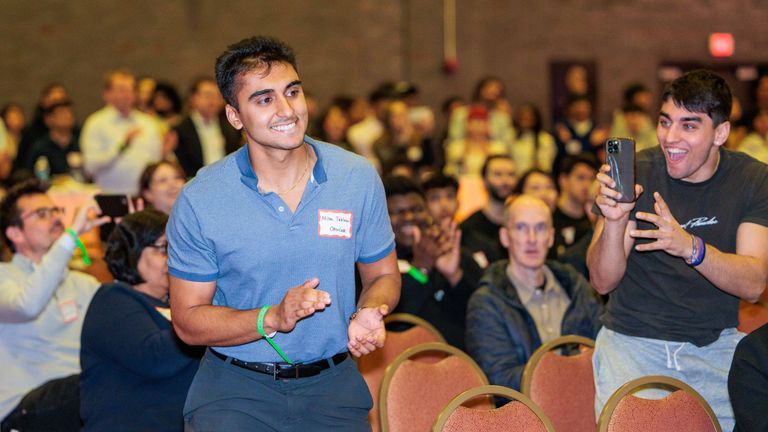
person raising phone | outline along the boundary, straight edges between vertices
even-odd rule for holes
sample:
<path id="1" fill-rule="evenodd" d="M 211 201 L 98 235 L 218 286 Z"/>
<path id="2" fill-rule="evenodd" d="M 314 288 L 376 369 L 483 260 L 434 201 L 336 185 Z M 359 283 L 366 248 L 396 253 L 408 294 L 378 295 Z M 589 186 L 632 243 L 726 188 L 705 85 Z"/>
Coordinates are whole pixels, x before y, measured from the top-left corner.
<path id="1" fill-rule="evenodd" d="M 683 75 L 667 85 L 663 93 L 657 129 L 660 146 L 641 151 L 637 157 L 635 193 L 638 197 L 634 203 L 619 203 L 619 194 L 605 164 L 597 177 L 601 187 L 595 201 L 601 213 L 587 257 L 592 284 L 602 294 L 611 293 L 606 312 L 601 318 L 604 326 L 598 335 L 593 360 L 596 388 L 596 413 L 600 411 L 611 393 L 628 381 L 646 375 L 668 375 L 686 382 L 698 391 L 712 407 L 724 430 L 732 430 L 734 422 L 726 386 L 728 371 L 736 345 L 743 335 L 737 331 L 739 298 L 755 303 L 765 288 L 768 275 L 768 167 L 744 154 L 723 148 L 730 130 L 731 91 L 723 78 L 709 71 L 697 70 Z"/>

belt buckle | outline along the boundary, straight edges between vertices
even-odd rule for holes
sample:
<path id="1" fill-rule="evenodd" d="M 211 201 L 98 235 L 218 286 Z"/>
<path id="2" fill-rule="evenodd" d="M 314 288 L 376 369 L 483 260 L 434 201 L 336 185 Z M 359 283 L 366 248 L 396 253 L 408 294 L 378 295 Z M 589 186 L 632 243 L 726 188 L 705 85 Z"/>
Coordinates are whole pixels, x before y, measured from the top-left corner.
<path id="1" fill-rule="evenodd" d="M 286 368 L 282 368 L 279 363 L 273 363 L 273 380 L 282 379 L 289 379 L 293 378 L 297 379 L 300 378 L 300 370 L 299 365 L 290 365 Z M 294 376 L 285 376 L 283 377 L 279 376 L 279 372 L 292 368 L 294 369 Z"/>

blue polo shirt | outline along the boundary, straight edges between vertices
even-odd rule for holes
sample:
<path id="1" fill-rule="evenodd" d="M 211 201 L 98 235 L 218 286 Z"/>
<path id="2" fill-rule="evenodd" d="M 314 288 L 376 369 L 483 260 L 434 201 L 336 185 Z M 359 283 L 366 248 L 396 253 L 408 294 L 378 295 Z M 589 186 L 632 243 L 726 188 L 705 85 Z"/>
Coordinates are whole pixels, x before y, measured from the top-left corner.
<path id="1" fill-rule="evenodd" d="M 184 187 L 175 204 L 167 228 L 169 247 L 169 273 L 180 279 L 203 282 L 216 281 L 216 289 L 212 304 L 243 310 L 279 304 L 287 290 L 316 276 L 320 282 L 318 288 L 331 293 L 331 306 L 298 322 L 293 331 L 276 335 L 273 339 L 293 362 L 309 362 L 329 357 L 346 349 L 348 321 L 355 308 L 354 262 L 371 263 L 386 257 L 394 248 L 394 237 L 389 220 L 383 186 L 377 173 L 366 159 L 335 146 L 306 137 L 305 142 L 312 146 L 317 156 L 317 161 L 300 203 L 294 214 L 277 194 L 259 192 L 257 178 L 251 166 L 247 146 L 198 172 L 197 176 Z M 221 353 L 247 361 L 282 362 L 279 356 L 264 339 L 233 347 L 214 347 Z"/>

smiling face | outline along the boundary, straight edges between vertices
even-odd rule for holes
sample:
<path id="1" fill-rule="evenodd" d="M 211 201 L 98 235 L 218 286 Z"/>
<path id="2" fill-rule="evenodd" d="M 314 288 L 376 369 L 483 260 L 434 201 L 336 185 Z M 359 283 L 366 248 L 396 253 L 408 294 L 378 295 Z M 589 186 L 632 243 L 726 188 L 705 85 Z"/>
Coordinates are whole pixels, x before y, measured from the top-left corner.
<path id="1" fill-rule="evenodd" d="M 726 121 L 716 126 L 707 114 L 689 111 L 683 107 L 676 105 L 672 99 L 668 98 L 662 105 L 657 126 L 657 136 L 665 156 L 667 171 L 672 178 L 694 183 L 702 182 L 712 177 L 719 161 L 719 147 L 724 144 L 727 139 L 730 129 L 730 123 Z"/>
<path id="2" fill-rule="evenodd" d="M 292 150 L 302 145 L 308 122 L 308 111 L 301 85 L 296 71 L 289 63 L 274 63 L 269 70 L 263 68 L 243 73 L 237 77 L 237 92 L 236 96 L 238 108 L 227 104 L 226 109 L 227 119 L 237 130 L 244 129 L 249 144 L 277 150 Z"/>
<path id="3" fill-rule="evenodd" d="M 170 214 L 177 197 L 185 181 L 183 174 L 175 167 L 168 163 L 161 163 L 154 172 L 149 183 L 149 187 L 142 192 L 143 197 L 156 209 L 166 214 Z"/>

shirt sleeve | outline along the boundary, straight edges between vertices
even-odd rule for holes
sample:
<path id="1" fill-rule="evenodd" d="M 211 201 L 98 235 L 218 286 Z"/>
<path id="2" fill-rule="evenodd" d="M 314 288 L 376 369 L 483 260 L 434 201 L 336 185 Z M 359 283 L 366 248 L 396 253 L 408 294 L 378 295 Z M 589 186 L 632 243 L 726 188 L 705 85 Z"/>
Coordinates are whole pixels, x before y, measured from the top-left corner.
<path id="1" fill-rule="evenodd" d="M 73 239 L 66 232 L 55 242 L 44 256 L 39 264 L 35 264 L 33 272 L 20 279 L 12 276 L 10 271 L 2 271 L 0 278 L 0 322 L 27 322 L 35 319 L 50 302 L 66 271 L 75 246 Z"/>
<path id="2" fill-rule="evenodd" d="M 357 231 L 357 261 L 365 264 L 379 261 L 388 255 L 395 248 L 394 237 L 388 213 L 383 185 L 378 175 L 372 167 L 365 170 L 365 178 L 363 184 L 371 185 L 365 195 L 365 200 Z"/>
<path id="3" fill-rule="evenodd" d="M 198 217 L 186 193 L 182 191 L 177 200 L 170 217 L 166 231 L 169 246 L 168 250 L 169 264 L 169 275 L 182 279 L 197 282 L 208 282 L 216 280 L 218 275 L 218 266 L 215 251 L 212 245 L 205 237 Z"/>
<path id="4" fill-rule="evenodd" d="M 763 164 L 759 164 L 755 162 L 757 174 L 753 177 L 754 181 L 747 183 L 752 187 L 754 192 L 752 198 L 749 202 L 742 222 L 750 222 L 764 226 L 768 226 L 768 168 Z"/>

